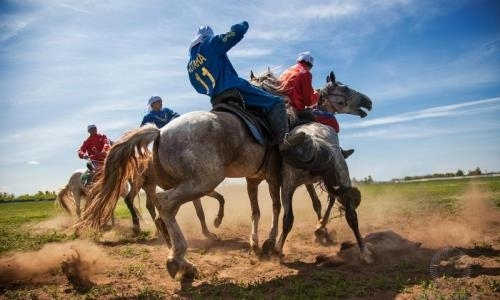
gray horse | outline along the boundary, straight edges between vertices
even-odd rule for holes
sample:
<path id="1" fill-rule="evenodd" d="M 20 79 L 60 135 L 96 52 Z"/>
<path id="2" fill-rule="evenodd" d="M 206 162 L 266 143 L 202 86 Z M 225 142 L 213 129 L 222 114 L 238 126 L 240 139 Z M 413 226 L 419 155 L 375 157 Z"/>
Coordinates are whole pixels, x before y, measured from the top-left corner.
<path id="1" fill-rule="evenodd" d="M 125 197 L 125 201 L 132 215 L 133 229 L 135 233 L 141 232 L 139 220 L 139 216 L 133 206 L 133 201 L 142 188 L 146 194 L 146 206 L 153 220 L 156 220 L 156 210 L 152 200 L 156 195 L 156 191 L 157 183 L 156 176 L 152 162 L 152 158 L 149 153 L 145 153 L 146 157 L 150 156 L 146 168 L 141 173 L 137 172 L 129 181 L 130 187 L 130 191 Z M 203 235 L 209 239 L 216 239 L 217 237 L 214 233 L 210 232 L 206 223 L 204 211 L 200 199 L 195 199 L 193 202 L 197 216 L 200 222 Z M 221 194 L 215 191 L 211 191 L 207 196 L 214 198 L 219 202 L 219 209 L 216 217 L 213 223 L 216 228 L 220 227 L 224 214 L 225 199 Z"/>
<path id="2" fill-rule="evenodd" d="M 264 254 L 268 255 L 274 252 L 281 255 L 286 238 L 292 227 L 294 219 L 292 207 L 292 200 L 294 192 L 298 186 L 305 184 L 313 202 L 313 206 L 318 217 L 318 223 L 315 233 L 317 240 L 323 241 L 328 240 L 328 233 L 326 227 L 332 208 L 337 198 L 345 213 L 346 220 L 353 231 L 359 246 L 362 258 L 368 263 L 372 262 L 372 256 L 370 252 L 365 246 L 359 230 L 356 209 L 360 203 L 361 197 L 358 189 L 352 186 L 348 168 L 340 147 L 337 134 L 331 127 L 315 122 L 308 123 L 296 126 L 291 133 L 304 132 L 310 139 L 308 144 L 304 144 L 294 148 L 292 157 L 302 157 L 302 161 L 284 159 L 282 170 L 282 203 L 284 208 L 283 229 L 277 245 L 271 238 L 265 242 L 263 248 Z M 371 110 L 372 106 L 371 100 L 366 96 L 336 81 L 335 75 L 332 71 L 327 77 L 325 87 L 319 91 L 321 96 L 317 107 L 323 111 L 356 115 L 362 118 L 368 114 L 360 108 L 352 110 L 347 104 L 351 97 L 360 97 L 361 107 Z M 266 73 L 257 77 L 251 72 L 250 79 L 253 84 L 271 93 L 281 95 L 280 82 L 269 69 Z M 321 204 L 315 192 L 313 184 L 319 182 L 328 195 L 328 204 L 325 213 L 321 216 Z M 297 115 L 290 109 L 293 120 Z M 332 89 L 338 92 L 329 92 L 325 89 Z"/>
<path id="3" fill-rule="evenodd" d="M 167 269 L 170 275 L 187 282 L 191 281 L 197 273 L 196 267 L 185 258 L 187 243 L 175 217 L 182 204 L 199 198 L 211 192 L 227 177 L 246 177 L 249 184 L 249 190 L 257 183 L 265 179 L 268 183 L 273 203 L 273 220 L 268 240 L 276 240 L 278 218 L 281 207 L 279 193 L 281 182 L 281 157 L 276 147 L 257 143 L 237 116 L 227 112 L 215 112 L 198 111 L 185 114 L 169 123 L 160 130 L 153 125 L 147 125 L 129 132 L 122 136 L 111 149 L 105 162 L 102 176 L 95 185 L 91 206 L 84 213 L 83 221 L 78 225 L 98 228 L 110 218 L 120 189 L 137 170 L 144 169 L 148 159 L 144 158 L 148 145 L 154 141 L 153 152 L 153 163 L 158 184 L 167 191 L 158 194 L 152 201 L 160 213 L 155 222 L 158 229 L 171 244 L 170 254 L 167 260 Z M 366 103 L 366 97 L 361 94 L 345 95 L 345 111 L 359 111 Z M 333 94 L 347 93 L 337 88 L 332 82 L 320 89 L 326 102 L 339 97 Z M 258 209 L 258 201 L 251 205 Z M 254 227 L 258 219 L 253 219 Z"/>

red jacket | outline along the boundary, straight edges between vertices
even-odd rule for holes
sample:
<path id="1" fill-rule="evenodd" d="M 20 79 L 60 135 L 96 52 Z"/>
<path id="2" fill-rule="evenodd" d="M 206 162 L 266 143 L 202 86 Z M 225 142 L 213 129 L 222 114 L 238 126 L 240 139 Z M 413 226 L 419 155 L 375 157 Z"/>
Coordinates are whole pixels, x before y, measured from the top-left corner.
<path id="1" fill-rule="evenodd" d="M 81 159 L 86 154 L 93 160 L 103 162 L 111 146 L 109 141 L 105 134 L 99 134 L 90 135 L 83 143 L 78 151 L 78 155 Z"/>
<path id="2" fill-rule="evenodd" d="M 317 103 L 319 98 L 319 95 L 312 86 L 312 76 L 305 63 L 300 62 L 289 68 L 281 74 L 280 78 L 281 84 L 280 89 L 282 93 L 290 98 L 290 105 L 298 110 L 302 110 L 306 108 L 306 106 L 311 106 Z"/>

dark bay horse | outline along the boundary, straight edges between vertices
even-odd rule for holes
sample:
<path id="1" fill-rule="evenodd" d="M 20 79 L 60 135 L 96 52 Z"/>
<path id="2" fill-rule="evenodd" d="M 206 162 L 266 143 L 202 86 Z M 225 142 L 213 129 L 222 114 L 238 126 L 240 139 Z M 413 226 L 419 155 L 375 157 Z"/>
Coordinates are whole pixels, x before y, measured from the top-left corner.
<path id="1" fill-rule="evenodd" d="M 153 152 L 153 163 L 158 185 L 166 191 L 160 193 L 152 200 L 159 213 L 155 221 L 158 229 L 171 244 L 170 252 L 167 262 L 167 269 L 170 275 L 186 281 L 192 280 L 197 272 L 195 266 L 185 258 L 187 243 L 175 217 L 182 204 L 199 198 L 211 192 L 227 177 L 247 177 L 248 192 L 256 191 L 259 182 L 265 179 L 268 183 L 273 203 L 273 218 L 268 240 L 276 240 L 278 218 L 281 207 L 279 194 L 281 182 L 281 158 L 276 147 L 258 144 L 249 133 L 247 129 L 237 116 L 226 112 L 215 112 L 197 111 L 185 114 L 175 119 L 161 129 L 147 125 L 129 132 L 122 136 L 112 147 L 107 157 L 103 170 L 103 175 L 95 185 L 91 206 L 84 213 L 83 221 L 78 225 L 98 228 L 110 218 L 119 190 L 136 171 L 144 168 L 148 160 L 145 156 L 149 144 L 154 141 Z M 360 95 L 346 96 L 345 107 L 352 111 L 359 110 L 364 104 L 364 98 Z M 340 93 L 328 84 L 320 90 L 325 94 L 325 100 L 331 99 L 329 93 Z M 259 204 L 250 197 L 252 210 Z M 252 218 L 255 227 L 258 219 Z"/>

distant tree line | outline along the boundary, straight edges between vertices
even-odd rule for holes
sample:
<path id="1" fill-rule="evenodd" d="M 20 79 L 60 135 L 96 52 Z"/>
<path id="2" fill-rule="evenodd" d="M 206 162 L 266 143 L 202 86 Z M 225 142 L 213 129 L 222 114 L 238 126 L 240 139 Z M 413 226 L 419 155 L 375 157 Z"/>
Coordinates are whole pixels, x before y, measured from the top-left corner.
<path id="1" fill-rule="evenodd" d="M 392 179 L 393 183 L 395 181 L 406 181 L 424 179 L 442 178 L 457 177 L 475 176 L 482 175 L 489 175 L 498 174 L 498 172 L 489 172 L 485 170 L 481 170 L 478 166 L 473 170 L 468 170 L 467 174 L 463 170 L 459 169 L 455 173 L 451 172 L 445 173 L 436 173 L 427 175 L 419 176 L 406 176 L 402 179 Z"/>
<path id="2" fill-rule="evenodd" d="M 55 191 L 38 191 L 36 194 L 32 195 L 26 194 L 18 196 L 16 196 L 12 193 L 0 192 L 0 202 L 6 202 L 27 201 L 44 201 L 55 200 L 57 195 Z"/>
<path id="3" fill-rule="evenodd" d="M 466 173 L 460 169 L 455 172 L 439 173 L 417 176 L 406 176 L 402 179 L 398 178 L 390 180 L 393 182 L 407 181 L 423 179 L 443 178 L 458 177 L 472 176 L 483 175 L 490 175 L 499 173 L 497 172 L 489 172 L 481 170 L 478 166 L 474 170 L 470 170 Z M 370 184 L 375 182 L 371 175 L 366 176 L 362 179 L 351 178 L 354 183 Z"/>

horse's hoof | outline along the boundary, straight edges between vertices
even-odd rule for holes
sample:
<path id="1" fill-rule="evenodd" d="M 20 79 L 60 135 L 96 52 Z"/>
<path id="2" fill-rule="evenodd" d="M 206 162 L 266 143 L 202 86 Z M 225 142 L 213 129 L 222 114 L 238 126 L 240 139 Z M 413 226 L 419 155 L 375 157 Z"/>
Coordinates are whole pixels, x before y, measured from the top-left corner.
<path id="1" fill-rule="evenodd" d="M 204 235 L 207 239 L 211 241 L 215 241 L 219 239 L 218 238 L 216 234 L 209 232 L 205 232 Z"/>
<path id="2" fill-rule="evenodd" d="M 250 253 L 250 255 L 254 255 L 258 257 L 260 257 L 262 255 L 262 251 L 261 250 L 258 246 L 257 244 L 252 244 L 254 245 L 250 245 L 249 255 Z"/>
<path id="3" fill-rule="evenodd" d="M 192 265 L 189 265 L 183 274 L 181 280 L 181 281 L 186 282 L 193 282 L 197 275 L 197 268 Z"/>
<path id="4" fill-rule="evenodd" d="M 327 229 L 324 227 L 323 227 L 316 229 L 314 232 L 314 234 L 317 240 L 321 240 L 325 239 L 328 235 Z"/>
<path id="5" fill-rule="evenodd" d="M 140 235 L 141 233 L 141 229 L 139 225 L 134 225 L 133 227 L 133 231 L 134 235 Z"/>
<path id="6" fill-rule="evenodd" d="M 262 247 L 262 251 L 264 255 L 269 256 L 274 252 L 274 249 L 276 244 L 275 240 L 269 239 L 268 239 L 263 243 Z"/>
<path id="7" fill-rule="evenodd" d="M 180 268 L 180 266 L 178 262 L 173 258 L 169 258 L 167 261 L 166 266 L 166 268 L 171 278 L 175 278 Z"/>
<path id="8" fill-rule="evenodd" d="M 215 228 L 219 228 L 220 224 L 221 226 L 222 219 L 221 217 L 217 217 L 217 219 L 216 217 L 213 224 Z"/>

